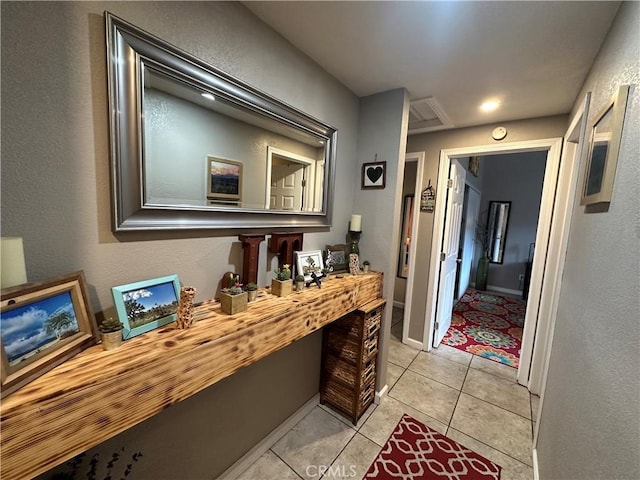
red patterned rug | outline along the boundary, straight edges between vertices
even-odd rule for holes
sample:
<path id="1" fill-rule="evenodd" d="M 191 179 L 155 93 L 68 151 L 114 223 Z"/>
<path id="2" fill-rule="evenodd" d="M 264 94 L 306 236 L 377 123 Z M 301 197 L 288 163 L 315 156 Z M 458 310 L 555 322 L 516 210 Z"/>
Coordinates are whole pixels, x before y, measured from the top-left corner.
<path id="1" fill-rule="evenodd" d="M 526 308 L 526 302 L 493 293 L 469 289 L 455 305 L 450 328 L 442 340 L 443 344 L 516 368 L 519 366 L 519 361 L 523 328 Z"/>
<path id="2" fill-rule="evenodd" d="M 422 479 L 448 479 L 463 480 L 500 479 L 501 467 L 485 458 L 423 424 L 410 416 L 405 414 L 395 428 L 392 434 L 368 470 L 364 478 L 380 480 L 395 479 L 413 480 Z"/>

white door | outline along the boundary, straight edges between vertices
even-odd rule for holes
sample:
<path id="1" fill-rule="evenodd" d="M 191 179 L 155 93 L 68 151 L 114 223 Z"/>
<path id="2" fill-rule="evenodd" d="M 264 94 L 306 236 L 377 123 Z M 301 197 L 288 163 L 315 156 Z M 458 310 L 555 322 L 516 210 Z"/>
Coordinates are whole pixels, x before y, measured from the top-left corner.
<path id="1" fill-rule="evenodd" d="M 457 160 L 452 160 L 447 188 L 447 198 L 443 241 L 440 259 L 442 263 L 440 273 L 438 297 L 436 311 L 436 317 L 433 346 L 437 347 L 449 328 L 451 321 L 455 290 L 458 250 L 459 245 L 462 211 L 464 203 L 465 170 Z"/>
<path id="2" fill-rule="evenodd" d="M 474 188 L 468 188 L 468 192 L 466 202 L 466 215 L 464 228 L 465 230 L 464 237 L 464 243 L 462 247 L 462 261 L 460 265 L 459 286 L 458 292 L 461 297 L 470 285 L 470 278 L 475 251 L 475 239 L 476 227 L 480 206 L 480 195 Z"/>
<path id="3" fill-rule="evenodd" d="M 271 170 L 271 186 L 269 208 L 277 210 L 302 211 L 304 182 L 304 175 L 305 165 L 293 162 L 278 162 L 274 161 Z"/>

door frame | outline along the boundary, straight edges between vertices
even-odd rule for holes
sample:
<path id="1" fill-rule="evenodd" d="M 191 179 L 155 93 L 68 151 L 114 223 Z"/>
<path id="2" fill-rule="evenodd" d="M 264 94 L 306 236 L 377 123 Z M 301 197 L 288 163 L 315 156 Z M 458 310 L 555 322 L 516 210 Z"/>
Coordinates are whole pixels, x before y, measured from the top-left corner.
<path id="1" fill-rule="evenodd" d="M 444 229 L 445 218 L 446 188 L 441 186 L 446 185 L 451 159 L 482 155 L 547 151 L 547 155 L 541 203 L 536 236 L 536 252 L 532 270 L 529 299 L 526 311 L 526 319 L 537 319 L 537 321 L 525 321 L 520 362 L 517 378 L 518 383 L 527 386 L 534 393 L 539 393 L 541 385 L 529 385 L 529 379 L 532 367 L 537 375 L 542 366 L 542 362 L 538 361 L 532 366 L 533 341 L 547 343 L 547 339 L 540 336 L 548 333 L 548 318 L 539 318 L 542 283 L 547 261 L 547 249 L 549 244 L 554 205 L 557 196 L 566 196 L 567 192 L 559 192 L 557 186 L 562 141 L 561 137 L 497 144 L 473 146 L 442 150 L 440 156 L 433 230 L 429 278 L 423 337 L 426 341 L 426 350 L 430 352 L 433 342 L 433 334 L 439 285 L 440 264 L 439 259 Z"/>
<path id="2" fill-rule="evenodd" d="M 415 273 L 415 254 L 417 247 L 416 237 L 414 239 L 409 254 L 409 268 L 406 281 L 406 287 L 404 303 L 402 343 L 421 349 L 423 348 L 422 342 L 409 338 L 409 332 L 411 313 L 411 309 L 413 294 L 413 288 Z M 425 156 L 425 152 L 413 152 L 405 154 L 405 166 L 407 161 L 412 162 L 417 161 L 416 180 L 414 192 L 414 213 L 412 221 L 411 231 L 416 235 L 418 231 L 418 225 L 420 214 L 421 184 L 424 172 Z M 402 194 L 402 189 L 399 193 Z"/>
<path id="3" fill-rule="evenodd" d="M 274 155 L 285 158 L 295 163 L 304 165 L 303 176 L 305 183 L 303 190 L 303 201 L 302 210 L 305 211 L 305 204 L 311 199 L 313 204 L 315 201 L 315 171 L 309 171 L 314 169 L 308 169 L 306 168 L 315 164 L 317 160 L 267 145 L 266 174 L 266 183 L 265 208 L 270 209 L 271 175 L 272 164 Z M 314 194 L 309 196 L 309 185 L 314 185 Z M 312 173 L 308 179 L 304 174 Z"/>

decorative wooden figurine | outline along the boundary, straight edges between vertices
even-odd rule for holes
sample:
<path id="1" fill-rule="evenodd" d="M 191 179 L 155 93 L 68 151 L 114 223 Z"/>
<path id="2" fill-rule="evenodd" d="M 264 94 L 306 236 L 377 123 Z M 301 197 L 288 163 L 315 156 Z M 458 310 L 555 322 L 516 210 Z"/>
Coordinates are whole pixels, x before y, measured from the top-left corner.
<path id="1" fill-rule="evenodd" d="M 192 312 L 193 304 L 193 298 L 195 297 L 196 291 L 195 287 L 183 286 L 180 292 L 180 297 L 177 315 L 177 326 L 181 329 L 186 329 L 191 327 L 194 321 Z"/>

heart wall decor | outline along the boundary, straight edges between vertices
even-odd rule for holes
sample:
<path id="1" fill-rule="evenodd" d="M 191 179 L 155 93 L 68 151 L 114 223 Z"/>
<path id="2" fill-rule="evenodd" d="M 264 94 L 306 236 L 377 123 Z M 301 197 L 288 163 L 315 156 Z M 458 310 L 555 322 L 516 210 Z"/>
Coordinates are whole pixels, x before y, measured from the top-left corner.
<path id="1" fill-rule="evenodd" d="M 362 178 L 361 189 L 384 189 L 386 185 L 386 161 L 365 163 L 362 166 Z"/>

